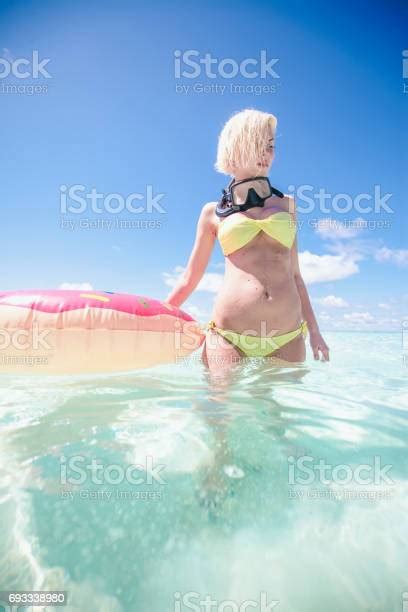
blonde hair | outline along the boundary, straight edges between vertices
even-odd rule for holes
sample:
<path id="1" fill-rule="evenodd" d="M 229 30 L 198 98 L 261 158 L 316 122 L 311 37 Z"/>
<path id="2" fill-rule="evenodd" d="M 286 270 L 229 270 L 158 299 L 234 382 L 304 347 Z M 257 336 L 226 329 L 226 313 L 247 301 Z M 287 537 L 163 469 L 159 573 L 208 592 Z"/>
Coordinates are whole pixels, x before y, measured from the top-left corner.
<path id="1" fill-rule="evenodd" d="M 247 167 L 260 157 L 265 149 L 265 145 L 271 130 L 275 134 L 277 124 L 277 120 L 275 116 L 269 113 L 253 109 L 246 109 L 233 114 L 225 124 L 220 134 L 218 142 L 217 157 L 215 168 L 218 172 L 225 174 L 233 175 L 236 168 L 242 168 Z"/>

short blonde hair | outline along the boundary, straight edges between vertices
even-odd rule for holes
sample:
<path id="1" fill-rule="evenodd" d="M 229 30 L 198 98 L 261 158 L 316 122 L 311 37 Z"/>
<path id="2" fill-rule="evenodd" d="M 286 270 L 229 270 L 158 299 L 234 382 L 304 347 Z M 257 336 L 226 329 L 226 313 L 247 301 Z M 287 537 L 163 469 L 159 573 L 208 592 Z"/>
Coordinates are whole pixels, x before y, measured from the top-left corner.
<path id="1" fill-rule="evenodd" d="M 236 168 L 247 167 L 261 156 L 264 151 L 266 141 L 271 130 L 275 134 L 277 124 L 277 120 L 275 116 L 269 113 L 253 109 L 245 109 L 234 114 L 225 124 L 220 134 L 218 142 L 217 157 L 215 168 L 218 172 L 225 174 L 233 175 Z"/>

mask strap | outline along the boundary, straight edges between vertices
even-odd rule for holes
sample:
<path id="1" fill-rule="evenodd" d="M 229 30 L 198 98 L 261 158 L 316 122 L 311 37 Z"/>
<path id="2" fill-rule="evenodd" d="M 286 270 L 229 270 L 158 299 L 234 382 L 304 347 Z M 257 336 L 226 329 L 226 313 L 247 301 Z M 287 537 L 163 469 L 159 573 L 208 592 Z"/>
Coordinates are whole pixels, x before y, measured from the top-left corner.
<path id="1" fill-rule="evenodd" d="M 231 203 L 231 187 L 235 181 L 233 177 L 227 188 L 222 189 L 222 196 L 220 201 L 220 205 L 221 207 L 225 207 L 228 203 Z"/>

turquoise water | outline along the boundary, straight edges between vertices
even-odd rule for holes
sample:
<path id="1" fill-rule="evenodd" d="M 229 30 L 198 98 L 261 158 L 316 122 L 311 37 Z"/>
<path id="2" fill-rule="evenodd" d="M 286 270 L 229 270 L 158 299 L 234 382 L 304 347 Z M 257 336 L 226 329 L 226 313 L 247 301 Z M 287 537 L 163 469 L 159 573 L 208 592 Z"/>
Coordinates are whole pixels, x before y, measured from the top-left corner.
<path id="1" fill-rule="evenodd" d="M 403 593 L 408 592 L 407 544 L 408 489 L 407 485 L 408 355 L 404 356 L 399 333 L 325 333 L 333 357 L 330 363 L 314 362 L 309 348 L 306 364 L 284 369 L 254 360 L 235 366 L 229 381 L 209 378 L 197 354 L 186 362 L 116 376 L 63 378 L 2 377 L 0 401 L 0 589 L 59 589 L 68 591 L 69 603 L 65 610 L 180 612 L 184 610 L 245 610 L 242 602 L 259 602 L 247 610 L 259 610 L 262 597 L 275 612 L 408 611 Z M 88 468 L 84 482 L 78 484 L 79 466 L 91 465 L 92 460 L 101 466 L 93 476 Z M 376 466 L 361 473 L 361 465 Z M 209 594 L 214 604 L 203 604 Z M 316 469 L 323 461 L 324 475 Z"/>

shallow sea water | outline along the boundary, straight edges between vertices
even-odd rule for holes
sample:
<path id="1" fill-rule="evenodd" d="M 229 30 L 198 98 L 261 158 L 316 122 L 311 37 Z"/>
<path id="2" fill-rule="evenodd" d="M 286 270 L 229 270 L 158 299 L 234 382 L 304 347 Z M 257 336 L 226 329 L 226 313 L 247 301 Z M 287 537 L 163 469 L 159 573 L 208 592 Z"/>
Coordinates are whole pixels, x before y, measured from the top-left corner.
<path id="1" fill-rule="evenodd" d="M 283 612 L 408 612 L 408 589 L 408 485 L 407 431 L 408 417 L 408 353 L 405 357 L 399 333 L 325 333 L 331 352 L 331 362 L 314 362 L 309 346 L 306 363 L 283 369 L 254 359 L 234 367 L 230 380 L 210 378 L 197 353 L 186 361 L 125 374 L 75 377 L 0 377 L 0 589 L 56 589 L 68 591 L 68 607 L 47 610 L 181 612 L 185 610 L 234 612 L 247 609 Z"/>

